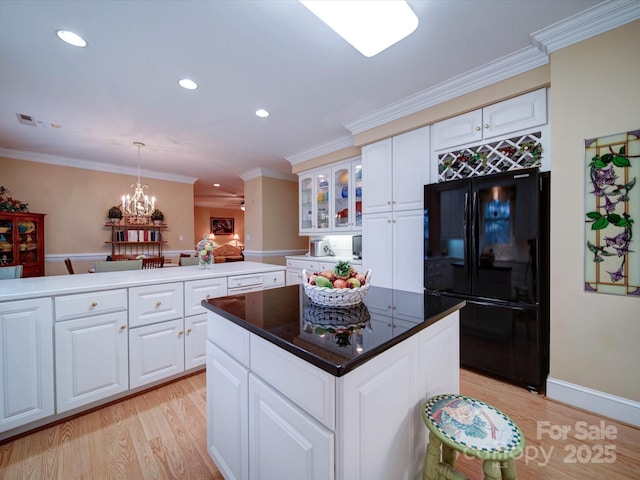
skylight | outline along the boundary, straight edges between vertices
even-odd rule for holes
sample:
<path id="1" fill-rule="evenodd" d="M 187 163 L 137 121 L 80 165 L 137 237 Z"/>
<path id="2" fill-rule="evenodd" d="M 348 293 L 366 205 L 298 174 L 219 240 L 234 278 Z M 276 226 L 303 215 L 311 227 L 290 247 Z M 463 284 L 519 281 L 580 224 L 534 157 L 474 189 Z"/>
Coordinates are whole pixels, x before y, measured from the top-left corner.
<path id="1" fill-rule="evenodd" d="M 334 1 L 312 0 L 298 0 L 307 8 L 366 57 L 372 57 L 411 34 L 417 28 L 419 20 L 405 0 L 352 0 Z"/>

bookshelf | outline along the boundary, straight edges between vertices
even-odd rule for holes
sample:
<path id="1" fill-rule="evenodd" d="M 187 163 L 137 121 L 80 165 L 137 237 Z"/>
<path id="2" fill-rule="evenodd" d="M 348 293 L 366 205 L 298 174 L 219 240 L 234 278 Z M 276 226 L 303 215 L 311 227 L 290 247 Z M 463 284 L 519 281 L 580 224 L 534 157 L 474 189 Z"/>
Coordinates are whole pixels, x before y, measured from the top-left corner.
<path id="1" fill-rule="evenodd" d="M 104 243 L 111 245 L 111 256 L 118 255 L 125 255 L 135 257 L 139 255 L 144 255 L 152 257 L 162 256 L 163 244 L 167 242 L 162 239 L 163 231 L 168 226 L 164 223 L 156 224 L 147 217 L 126 216 L 117 223 L 106 223 L 104 227 L 109 227 L 111 231 L 111 238 Z"/>

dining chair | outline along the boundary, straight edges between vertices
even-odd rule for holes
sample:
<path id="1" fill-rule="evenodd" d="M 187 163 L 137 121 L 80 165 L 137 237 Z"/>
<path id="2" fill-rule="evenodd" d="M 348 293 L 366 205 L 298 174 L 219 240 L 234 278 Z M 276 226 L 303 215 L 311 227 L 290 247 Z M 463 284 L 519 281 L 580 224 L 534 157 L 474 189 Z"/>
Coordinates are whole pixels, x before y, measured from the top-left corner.
<path id="1" fill-rule="evenodd" d="M 159 256 L 161 257 L 154 257 L 142 258 L 142 268 L 144 269 L 159 268 L 163 268 L 164 264 L 165 257 L 163 256 Z"/>
<path id="2" fill-rule="evenodd" d="M 142 269 L 142 259 L 135 260 L 109 261 L 99 261 L 95 262 L 95 273 L 103 272 L 118 271 L 133 270 L 137 270 Z"/>
<path id="3" fill-rule="evenodd" d="M 179 258 L 191 257 L 191 254 L 187 253 L 180 253 L 179 256 Z"/>
<path id="4" fill-rule="evenodd" d="M 0 280 L 9 279 L 15 279 L 22 278 L 23 267 L 21 264 L 16 266 L 6 266 L 0 267 Z"/>
<path id="5" fill-rule="evenodd" d="M 74 272 L 71 260 L 70 258 L 66 258 L 64 261 L 64 262 L 69 274 L 74 274 Z"/>
<path id="6" fill-rule="evenodd" d="M 198 265 L 199 261 L 199 257 L 180 257 L 179 260 L 179 266 L 183 266 Z"/>

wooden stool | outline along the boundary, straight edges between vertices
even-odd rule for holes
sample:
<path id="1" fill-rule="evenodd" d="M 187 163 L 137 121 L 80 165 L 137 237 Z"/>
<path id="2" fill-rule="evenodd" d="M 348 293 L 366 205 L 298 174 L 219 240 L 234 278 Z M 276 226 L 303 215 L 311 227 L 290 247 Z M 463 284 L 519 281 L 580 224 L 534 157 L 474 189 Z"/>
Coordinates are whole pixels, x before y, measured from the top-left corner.
<path id="1" fill-rule="evenodd" d="M 517 480 L 515 458 L 523 452 L 525 442 L 521 430 L 512 420 L 499 410 L 479 400 L 456 394 L 444 394 L 430 398 L 424 405 L 422 413 L 423 419 L 429 431 L 429 441 L 426 452 L 423 475 L 423 480 L 465 480 L 466 476 L 455 470 L 457 452 L 483 460 L 484 480 Z"/>

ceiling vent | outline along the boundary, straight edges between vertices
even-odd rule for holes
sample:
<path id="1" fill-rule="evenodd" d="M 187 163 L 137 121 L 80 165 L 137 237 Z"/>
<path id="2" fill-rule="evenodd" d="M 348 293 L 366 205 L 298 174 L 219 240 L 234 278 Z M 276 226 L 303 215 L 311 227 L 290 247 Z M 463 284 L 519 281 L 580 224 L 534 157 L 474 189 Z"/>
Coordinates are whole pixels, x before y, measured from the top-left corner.
<path id="1" fill-rule="evenodd" d="M 37 125 L 35 118 L 30 115 L 29 115 L 17 113 L 16 114 L 19 120 L 19 123 L 26 125 L 32 126 L 36 127 Z"/>

